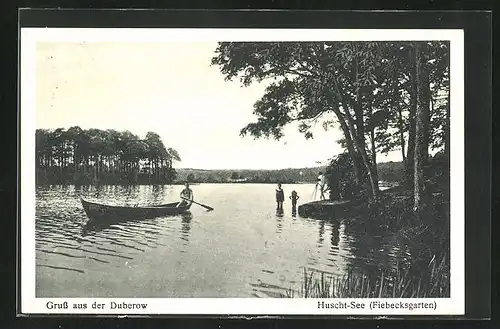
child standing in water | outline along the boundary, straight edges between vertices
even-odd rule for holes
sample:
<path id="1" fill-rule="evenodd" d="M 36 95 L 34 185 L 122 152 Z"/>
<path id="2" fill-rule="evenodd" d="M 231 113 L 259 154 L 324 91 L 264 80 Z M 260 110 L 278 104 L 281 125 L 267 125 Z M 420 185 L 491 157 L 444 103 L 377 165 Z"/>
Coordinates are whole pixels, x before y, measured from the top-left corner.
<path id="1" fill-rule="evenodd" d="M 289 197 L 292 201 L 292 208 L 295 209 L 297 204 L 297 199 L 298 201 L 299 197 L 296 191 L 294 190 L 293 190 L 290 197 Z"/>
<path id="2" fill-rule="evenodd" d="M 292 200 L 292 205 L 295 209 L 296 204 L 297 206 L 297 201 L 299 198 L 299 196 L 295 190 L 293 190 L 292 193 L 292 195 L 290 195 L 290 199 Z"/>
<path id="3" fill-rule="evenodd" d="M 293 190 L 290 197 L 289 197 L 292 201 L 292 217 L 295 217 L 297 212 L 297 207 L 296 209 L 297 203 L 297 199 L 298 201 L 299 197 L 296 191 L 294 190 Z"/>
<path id="4" fill-rule="evenodd" d="M 281 183 L 278 183 L 278 187 L 276 190 L 276 194 L 277 210 L 282 210 L 283 208 L 284 196 L 284 192 L 281 186 Z"/>

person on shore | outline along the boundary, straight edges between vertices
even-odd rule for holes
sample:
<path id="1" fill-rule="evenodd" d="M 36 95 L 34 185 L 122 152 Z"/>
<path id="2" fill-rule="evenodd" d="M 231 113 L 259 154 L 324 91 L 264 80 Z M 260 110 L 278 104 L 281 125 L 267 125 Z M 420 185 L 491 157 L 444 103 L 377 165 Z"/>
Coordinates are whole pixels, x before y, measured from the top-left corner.
<path id="1" fill-rule="evenodd" d="M 296 191 L 294 190 L 293 190 L 290 197 L 289 197 L 292 201 L 292 210 L 295 211 L 297 205 L 297 201 L 299 198 L 299 197 Z"/>
<path id="2" fill-rule="evenodd" d="M 281 186 L 281 183 L 278 183 L 278 187 L 276 190 L 276 194 L 277 210 L 282 210 L 283 208 L 284 196 L 284 192 Z"/>
<path id="3" fill-rule="evenodd" d="M 191 205 L 191 204 L 194 199 L 194 194 L 192 190 L 190 189 L 189 184 L 188 182 L 185 182 L 185 188 L 181 191 L 180 195 L 181 201 L 178 203 L 177 207 L 186 206 Z"/>
<path id="4" fill-rule="evenodd" d="M 325 175 L 321 172 L 320 171 L 317 179 L 316 188 L 317 189 L 319 189 L 320 193 L 320 200 L 325 200 L 324 191 L 325 193 L 326 180 Z"/>

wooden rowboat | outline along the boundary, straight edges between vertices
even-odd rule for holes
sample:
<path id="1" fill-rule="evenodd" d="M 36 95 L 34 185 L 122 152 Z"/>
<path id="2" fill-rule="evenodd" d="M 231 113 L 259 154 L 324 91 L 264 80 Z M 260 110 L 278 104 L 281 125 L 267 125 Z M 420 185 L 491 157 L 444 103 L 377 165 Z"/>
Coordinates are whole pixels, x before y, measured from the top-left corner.
<path id="1" fill-rule="evenodd" d="M 104 223 L 113 223 L 131 220 L 154 218 L 158 217 L 179 215 L 188 211 L 192 204 L 188 204 L 177 207 L 178 203 L 177 202 L 165 204 L 146 206 L 147 207 L 121 206 L 108 205 L 92 202 L 81 198 L 82 205 L 89 219 L 92 220 Z"/>

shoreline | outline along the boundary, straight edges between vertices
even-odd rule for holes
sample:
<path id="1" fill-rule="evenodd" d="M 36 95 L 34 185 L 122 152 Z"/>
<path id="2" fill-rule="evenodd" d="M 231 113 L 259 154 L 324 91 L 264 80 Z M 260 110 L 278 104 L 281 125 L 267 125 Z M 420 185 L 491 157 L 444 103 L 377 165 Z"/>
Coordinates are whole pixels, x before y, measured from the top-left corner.
<path id="1" fill-rule="evenodd" d="M 167 183 L 149 183 L 145 184 L 141 183 L 114 183 L 110 182 L 96 183 L 83 183 L 69 182 L 59 183 L 55 182 L 51 183 L 36 183 L 35 185 L 36 187 L 43 186 L 150 186 L 179 185 L 183 185 L 186 183 L 183 181 L 177 181 L 179 182 Z M 317 183 L 313 181 L 309 182 L 304 181 L 290 182 L 277 181 L 265 182 L 259 182 L 246 181 L 242 182 L 188 182 L 192 186 L 210 184 L 230 185 L 237 184 L 241 185 L 244 184 L 256 184 L 275 185 L 279 183 L 283 185 L 300 185 L 313 184 Z M 380 181 L 379 184 L 381 191 L 387 192 L 393 189 L 398 188 L 398 182 L 385 181 Z M 381 189 L 384 187 L 389 187 L 386 189 Z"/>
<path id="2" fill-rule="evenodd" d="M 163 183 L 155 183 L 141 184 L 137 183 L 133 184 L 117 183 L 94 183 L 80 184 L 72 182 L 73 183 L 40 183 L 36 184 L 36 187 L 45 186 L 108 186 L 163 186 L 168 185 L 172 186 L 183 185 L 186 183 L 185 182 Z M 281 183 L 277 181 L 275 182 L 189 182 L 190 186 L 194 186 L 211 184 L 224 185 L 233 185 L 254 184 L 275 185 Z M 282 186 L 283 185 L 315 184 L 315 182 L 281 182 Z"/>

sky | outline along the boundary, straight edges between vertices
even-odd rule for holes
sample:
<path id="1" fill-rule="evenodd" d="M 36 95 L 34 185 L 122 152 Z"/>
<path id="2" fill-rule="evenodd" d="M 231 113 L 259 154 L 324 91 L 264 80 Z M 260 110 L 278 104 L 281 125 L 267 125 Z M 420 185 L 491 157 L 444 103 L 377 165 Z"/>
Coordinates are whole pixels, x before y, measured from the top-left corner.
<path id="1" fill-rule="evenodd" d="M 239 132 L 247 124 L 256 120 L 252 106 L 264 93 L 265 84 L 258 84 L 243 88 L 239 81 L 225 81 L 217 66 L 209 65 L 217 44 L 213 42 L 172 42 L 151 43 L 111 42 L 64 42 L 36 43 L 36 128 L 54 129 L 72 127 L 127 130 L 143 138 L 149 130 L 158 133 L 166 146 L 176 149 L 183 160 L 176 164 L 177 168 L 216 169 L 275 169 L 313 167 L 326 164 L 329 158 L 343 151 L 337 142 L 343 135 L 337 126 L 325 132 L 320 123 L 313 129 L 314 139 L 306 140 L 295 125 L 286 126 L 285 137 L 279 141 L 262 139 L 254 140 L 252 136 L 240 137 Z M 379 155 L 379 161 L 400 161 L 400 151 L 394 151 L 387 156 Z"/>

